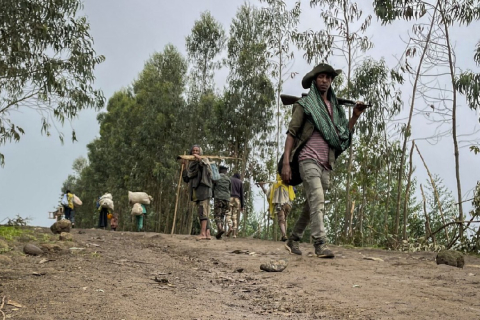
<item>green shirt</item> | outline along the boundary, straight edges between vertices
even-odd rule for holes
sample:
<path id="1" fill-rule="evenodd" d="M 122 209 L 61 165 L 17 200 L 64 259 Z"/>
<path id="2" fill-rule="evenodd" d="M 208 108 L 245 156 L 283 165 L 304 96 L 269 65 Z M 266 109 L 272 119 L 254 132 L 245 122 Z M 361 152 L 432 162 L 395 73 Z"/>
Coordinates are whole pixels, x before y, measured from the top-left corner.
<path id="1" fill-rule="evenodd" d="M 222 173 L 220 174 L 221 178 L 219 179 L 220 180 L 214 181 L 214 186 L 213 195 L 215 199 L 224 200 L 228 200 L 230 199 L 231 191 L 231 180 L 226 174 Z"/>

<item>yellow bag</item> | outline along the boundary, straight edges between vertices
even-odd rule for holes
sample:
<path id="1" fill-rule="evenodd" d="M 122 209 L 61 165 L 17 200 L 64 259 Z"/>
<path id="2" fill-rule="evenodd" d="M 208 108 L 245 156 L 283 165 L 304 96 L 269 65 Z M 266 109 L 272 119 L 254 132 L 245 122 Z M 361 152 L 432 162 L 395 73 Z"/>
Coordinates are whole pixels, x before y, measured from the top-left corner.
<path id="1" fill-rule="evenodd" d="M 114 214 L 108 213 L 107 215 L 107 219 L 110 219 L 108 220 L 112 219 L 113 215 Z"/>

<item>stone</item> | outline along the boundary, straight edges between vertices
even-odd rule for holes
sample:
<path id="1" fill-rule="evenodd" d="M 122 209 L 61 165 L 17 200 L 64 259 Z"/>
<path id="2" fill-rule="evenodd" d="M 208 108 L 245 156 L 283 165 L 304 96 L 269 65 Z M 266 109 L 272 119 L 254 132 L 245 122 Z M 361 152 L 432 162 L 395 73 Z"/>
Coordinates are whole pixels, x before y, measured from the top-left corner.
<path id="1" fill-rule="evenodd" d="M 64 241 L 72 241 L 73 239 L 72 235 L 71 234 L 66 232 L 62 232 L 59 237 L 59 240 Z"/>
<path id="2" fill-rule="evenodd" d="M 42 250 L 47 253 L 55 253 L 60 252 L 64 249 L 57 244 L 42 244 L 40 245 Z"/>
<path id="3" fill-rule="evenodd" d="M 277 260 L 271 260 L 269 263 L 260 265 L 260 269 L 267 272 L 282 272 L 287 266 L 287 261 L 284 259 L 281 259 Z"/>
<path id="4" fill-rule="evenodd" d="M 40 255 L 44 253 L 43 250 L 36 246 L 31 244 L 26 244 L 23 249 L 23 251 L 25 254 L 37 256 L 38 255 Z"/>
<path id="5" fill-rule="evenodd" d="M 0 265 L 6 265 L 12 263 L 12 260 L 7 256 L 0 254 Z"/>
<path id="6" fill-rule="evenodd" d="M 463 268 L 464 264 L 464 258 L 463 254 L 457 251 L 449 250 L 443 250 L 438 253 L 436 257 L 436 261 L 437 265 L 440 264 L 444 264 L 460 268 Z"/>
<path id="7" fill-rule="evenodd" d="M 55 222 L 50 228 L 53 234 L 60 234 L 63 232 L 70 232 L 71 228 L 71 223 L 69 220 L 63 219 L 62 220 Z"/>

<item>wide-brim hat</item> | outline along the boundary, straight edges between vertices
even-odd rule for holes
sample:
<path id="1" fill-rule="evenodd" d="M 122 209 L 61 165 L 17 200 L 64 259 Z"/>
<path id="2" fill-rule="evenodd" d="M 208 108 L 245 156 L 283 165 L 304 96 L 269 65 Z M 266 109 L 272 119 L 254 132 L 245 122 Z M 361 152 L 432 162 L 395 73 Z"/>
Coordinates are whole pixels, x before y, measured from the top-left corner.
<path id="1" fill-rule="evenodd" d="M 302 82 L 302 87 L 305 89 L 309 89 L 313 80 L 315 79 L 318 74 L 322 73 L 326 73 L 332 75 L 332 79 L 342 73 L 342 70 L 338 69 L 335 69 L 331 66 L 327 64 L 323 63 L 321 63 L 315 67 L 303 77 Z"/>

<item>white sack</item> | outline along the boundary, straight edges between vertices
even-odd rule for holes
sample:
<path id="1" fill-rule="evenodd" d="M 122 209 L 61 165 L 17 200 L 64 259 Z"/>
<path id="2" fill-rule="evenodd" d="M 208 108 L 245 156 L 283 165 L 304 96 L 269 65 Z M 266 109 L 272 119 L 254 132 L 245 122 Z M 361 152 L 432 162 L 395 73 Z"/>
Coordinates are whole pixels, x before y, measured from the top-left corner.
<path id="1" fill-rule="evenodd" d="M 113 200 L 112 200 L 108 198 L 103 198 L 105 199 L 100 199 L 100 205 L 102 208 L 106 208 L 109 209 L 114 210 L 114 205 Z"/>
<path id="2" fill-rule="evenodd" d="M 138 203 L 142 204 L 149 205 L 153 198 L 146 193 L 144 192 L 134 192 L 128 191 L 128 196 L 129 202 L 134 203 Z"/>
<path id="3" fill-rule="evenodd" d="M 74 205 L 77 206 L 81 206 L 83 204 L 81 200 L 75 195 L 74 194 L 73 201 Z"/>
<path id="4" fill-rule="evenodd" d="M 135 203 L 132 208 L 131 214 L 135 216 L 142 215 L 143 213 L 143 209 L 140 203 Z"/>

